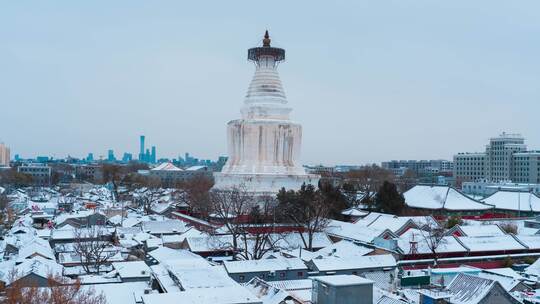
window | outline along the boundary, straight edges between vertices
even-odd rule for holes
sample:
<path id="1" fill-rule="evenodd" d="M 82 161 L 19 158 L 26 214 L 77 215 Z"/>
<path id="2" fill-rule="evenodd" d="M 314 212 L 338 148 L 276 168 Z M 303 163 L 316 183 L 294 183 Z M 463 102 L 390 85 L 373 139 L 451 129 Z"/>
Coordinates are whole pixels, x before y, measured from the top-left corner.
<path id="1" fill-rule="evenodd" d="M 304 273 L 303 275 L 303 272 L 299 271 L 298 273 L 297 271 L 297 276 L 299 277 L 303 277 Z"/>

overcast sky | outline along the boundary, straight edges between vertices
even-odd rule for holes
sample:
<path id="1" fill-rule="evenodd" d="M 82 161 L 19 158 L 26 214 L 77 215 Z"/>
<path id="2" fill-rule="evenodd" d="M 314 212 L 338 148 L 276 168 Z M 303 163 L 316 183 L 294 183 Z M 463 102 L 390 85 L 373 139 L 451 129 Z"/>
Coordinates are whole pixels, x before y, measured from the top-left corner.
<path id="1" fill-rule="evenodd" d="M 84 157 L 88 152 L 103 156 L 113 148 L 118 158 L 126 151 L 137 154 L 139 134 L 146 134 L 148 143 L 157 146 L 158 157 L 174 157 L 187 151 L 197 156 L 214 159 L 226 152 L 226 122 L 240 117 L 240 108 L 254 68 L 246 59 L 248 48 L 258 45 L 265 29 L 269 29 L 275 46 L 286 48 L 287 60 L 278 67 L 292 110 L 292 119 L 303 124 L 303 162 L 313 164 L 361 164 L 393 159 L 449 159 L 459 151 L 481 151 L 489 138 L 504 131 L 522 133 L 531 149 L 540 149 L 540 62 L 540 1 L 335 1 L 318 3 L 313 1 L 4 1 L 0 2 L 0 139 L 23 157 L 44 155 Z"/>

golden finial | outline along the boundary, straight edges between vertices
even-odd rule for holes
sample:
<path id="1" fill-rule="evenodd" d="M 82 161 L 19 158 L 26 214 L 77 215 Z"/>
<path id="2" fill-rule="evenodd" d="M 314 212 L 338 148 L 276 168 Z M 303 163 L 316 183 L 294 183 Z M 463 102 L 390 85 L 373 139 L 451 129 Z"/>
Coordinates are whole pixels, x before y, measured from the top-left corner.
<path id="1" fill-rule="evenodd" d="M 270 40 L 268 30 L 266 30 L 263 41 L 263 45 L 264 47 L 268 47 L 270 46 L 271 38 Z"/>

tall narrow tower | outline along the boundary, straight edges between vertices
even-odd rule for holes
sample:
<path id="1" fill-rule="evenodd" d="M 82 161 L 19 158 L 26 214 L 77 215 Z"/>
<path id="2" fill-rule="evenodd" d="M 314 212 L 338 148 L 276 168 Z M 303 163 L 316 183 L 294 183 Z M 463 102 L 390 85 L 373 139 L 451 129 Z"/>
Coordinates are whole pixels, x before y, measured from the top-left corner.
<path id="1" fill-rule="evenodd" d="M 146 136 L 142 135 L 140 137 L 140 148 L 139 157 L 139 161 L 143 162 L 147 161 L 145 159 L 145 137 Z"/>
<path id="2" fill-rule="evenodd" d="M 227 129 L 229 157 L 221 172 L 215 174 L 215 189 L 225 189 L 242 186 L 251 192 L 264 193 L 276 193 L 282 188 L 297 190 L 303 183 L 316 185 L 320 176 L 307 174 L 299 161 L 301 146 L 302 126 L 289 120 L 289 115 L 292 109 L 287 105 L 287 100 L 277 70 L 277 65 L 285 59 L 285 49 L 271 47 L 271 41 L 267 30 L 261 47 L 252 48 L 248 50 L 248 59 L 254 62 L 256 70 L 247 92 L 241 112 L 242 118 L 237 120 L 229 121 Z"/>

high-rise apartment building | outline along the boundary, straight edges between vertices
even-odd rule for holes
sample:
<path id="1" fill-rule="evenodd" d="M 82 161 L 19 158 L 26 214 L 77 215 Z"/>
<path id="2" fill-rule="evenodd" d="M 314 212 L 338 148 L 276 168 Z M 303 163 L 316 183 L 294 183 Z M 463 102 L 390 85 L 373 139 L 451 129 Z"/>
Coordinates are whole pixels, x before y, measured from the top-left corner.
<path id="1" fill-rule="evenodd" d="M 460 153 L 454 156 L 454 175 L 457 182 L 475 181 L 484 180 L 496 182 L 503 181 L 510 181 L 520 183 L 540 183 L 540 172 L 539 168 L 540 156 L 540 151 L 527 151 L 524 138 L 518 134 L 509 134 L 503 132 L 500 136 L 491 138 L 486 148 L 485 152 L 475 153 Z"/>
<path id="2" fill-rule="evenodd" d="M 0 167 L 5 167 L 9 166 L 10 162 L 10 149 L 4 143 L 0 143 Z"/>

